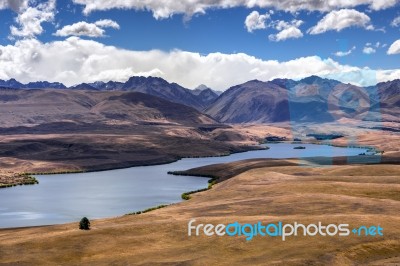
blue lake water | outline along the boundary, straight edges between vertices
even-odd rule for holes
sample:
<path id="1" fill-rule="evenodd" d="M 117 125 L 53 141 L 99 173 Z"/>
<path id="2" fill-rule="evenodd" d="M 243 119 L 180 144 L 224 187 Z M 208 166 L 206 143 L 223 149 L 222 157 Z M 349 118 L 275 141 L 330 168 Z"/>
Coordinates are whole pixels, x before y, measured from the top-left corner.
<path id="1" fill-rule="evenodd" d="M 209 179 L 200 177 L 167 175 L 168 171 L 184 170 L 216 163 L 222 163 L 254 158 L 299 158 L 317 156 L 333 157 L 338 156 L 351 156 L 366 152 L 366 149 L 356 148 L 342 148 L 325 145 L 301 144 L 307 148 L 305 150 L 293 149 L 298 144 L 278 143 L 276 144 L 268 144 L 269 150 L 252 151 L 221 157 L 193 158 L 187 158 L 169 164 L 150 166 L 136 167 L 99 172 L 55 175 L 40 175 L 35 177 L 39 180 L 39 185 L 22 186 L 0 189 L 0 228 L 56 224 L 78 221 L 85 215 L 90 219 L 118 216 L 137 211 L 162 204 L 168 204 L 181 201 L 181 193 L 207 187 Z"/>

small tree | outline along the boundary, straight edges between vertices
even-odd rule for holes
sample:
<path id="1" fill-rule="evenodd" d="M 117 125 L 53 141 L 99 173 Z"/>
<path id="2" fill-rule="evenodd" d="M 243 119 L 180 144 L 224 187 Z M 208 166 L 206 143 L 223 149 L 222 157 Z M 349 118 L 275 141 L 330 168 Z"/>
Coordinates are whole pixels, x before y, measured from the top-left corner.
<path id="1" fill-rule="evenodd" d="M 80 222 L 79 225 L 79 229 L 84 230 L 90 230 L 90 222 L 88 218 L 87 217 L 83 217 Z"/>

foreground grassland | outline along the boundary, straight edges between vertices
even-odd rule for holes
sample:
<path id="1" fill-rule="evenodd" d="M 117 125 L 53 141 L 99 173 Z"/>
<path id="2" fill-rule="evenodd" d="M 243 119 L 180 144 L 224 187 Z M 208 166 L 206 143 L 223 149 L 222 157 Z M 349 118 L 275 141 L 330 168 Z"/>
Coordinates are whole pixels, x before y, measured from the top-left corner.
<path id="1" fill-rule="evenodd" d="M 400 166 L 391 164 L 362 166 L 354 165 L 349 166 L 343 165 L 313 168 L 297 165 L 298 161 L 290 160 L 271 161 L 265 160 L 249 160 L 230 164 L 228 169 L 236 169 L 239 174 L 217 184 L 210 190 L 191 195 L 191 200 L 139 215 L 131 215 L 117 218 L 92 221 L 92 231 L 79 231 L 77 224 L 71 224 L 33 228 L 0 230 L 0 253 L 1 263 L 12 265 L 29 265 L 33 264 L 66 265 L 84 264 L 89 265 L 194 265 L 237 265 L 241 264 L 256 265 L 351 265 L 358 264 L 381 265 L 398 265 L 400 261 Z M 198 223 L 263 222 L 272 222 L 331 223 L 348 223 L 352 226 L 369 225 L 379 225 L 384 228 L 384 237 L 293 237 L 284 242 L 279 238 L 256 237 L 248 243 L 244 237 L 187 237 L 187 222 L 194 217 Z M 242 172 L 249 165 L 260 167 Z"/>

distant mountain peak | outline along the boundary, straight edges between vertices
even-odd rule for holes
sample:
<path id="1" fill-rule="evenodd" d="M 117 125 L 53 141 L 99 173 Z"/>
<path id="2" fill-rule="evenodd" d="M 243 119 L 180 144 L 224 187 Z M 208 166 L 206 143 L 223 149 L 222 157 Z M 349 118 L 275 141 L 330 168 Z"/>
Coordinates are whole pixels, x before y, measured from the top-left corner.
<path id="1" fill-rule="evenodd" d="M 218 96 L 222 94 L 222 92 L 212 90 L 212 89 L 207 86 L 203 84 L 201 84 L 195 89 L 191 91 L 193 95 L 197 96 L 204 105 L 205 106 L 207 106 L 213 102 L 214 102 L 214 100 L 218 98 Z"/>
<path id="2" fill-rule="evenodd" d="M 167 86 L 171 85 L 180 86 L 177 84 L 170 83 L 162 78 L 158 77 L 154 77 L 150 76 L 146 77 L 142 76 L 132 76 L 132 77 L 128 79 L 128 81 L 124 83 L 123 89 L 127 90 L 128 89 L 132 89 L 138 86 L 151 85 L 158 85 Z"/>
<path id="3" fill-rule="evenodd" d="M 6 81 L 4 80 L 0 80 L 0 86 L 2 87 L 13 88 L 17 89 L 25 87 L 24 86 L 24 85 L 13 78 L 11 79 L 10 79 Z"/>
<path id="4" fill-rule="evenodd" d="M 133 76 L 129 78 L 127 82 L 131 81 L 146 82 L 153 81 L 157 81 L 165 83 L 170 83 L 164 79 L 160 77 L 147 76 Z"/>
<path id="5" fill-rule="evenodd" d="M 300 80 L 299 83 L 305 83 L 309 84 L 318 83 L 326 82 L 335 83 L 340 83 L 337 80 L 325 78 L 320 77 L 316 75 L 312 75 L 312 76 L 307 77 Z"/>
<path id="6" fill-rule="evenodd" d="M 95 87 L 100 86 L 102 86 L 106 83 L 102 81 L 96 81 L 92 83 L 87 83 L 90 85 Z"/>
<path id="7" fill-rule="evenodd" d="M 245 84 L 250 83 L 248 84 L 255 83 L 265 83 L 267 82 L 256 79 L 252 79 L 254 80 L 250 80 L 244 83 Z"/>
<path id="8" fill-rule="evenodd" d="M 86 83 L 80 83 L 82 84 L 78 84 L 72 87 L 70 87 L 70 89 L 79 90 L 96 90 L 98 89 L 90 84 Z"/>
<path id="9" fill-rule="evenodd" d="M 203 84 L 202 84 L 198 86 L 193 90 L 196 91 L 201 91 L 205 90 L 210 89 L 209 87 Z"/>
<path id="10" fill-rule="evenodd" d="M 66 89 L 67 87 L 63 84 L 59 82 L 58 82 L 39 81 L 35 82 L 31 82 L 25 85 L 24 84 L 24 88 L 31 89 L 44 89 L 49 88 L 62 89 Z"/>

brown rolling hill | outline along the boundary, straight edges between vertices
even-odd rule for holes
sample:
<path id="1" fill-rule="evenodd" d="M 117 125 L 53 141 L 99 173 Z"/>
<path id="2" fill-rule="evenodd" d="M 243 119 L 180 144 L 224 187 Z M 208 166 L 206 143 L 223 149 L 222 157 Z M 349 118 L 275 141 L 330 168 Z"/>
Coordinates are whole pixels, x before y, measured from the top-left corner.
<path id="1" fill-rule="evenodd" d="M 137 92 L 109 91 L 89 91 L 73 90 L 51 89 L 30 90 L 16 89 L 0 89 L 0 111 L 2 115 L 0 118 L 1 128 L 5 128 L 26 127 L 31 128 L 37 126 L 51 125 L 55 123 L 59 126 L 63 124 L 72 126 L 75 125 L 91 125 L 96 127 L 109 125 L 131 125 L 147 123 L 164 124 L 190 125 L 197 124 L 215 124 L 216 121 L 193 108 L 188 106 L 172 102 L 150 95 Z"/>

